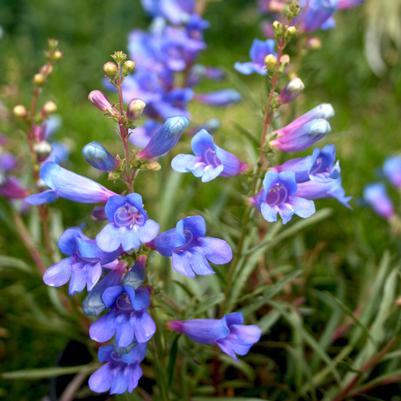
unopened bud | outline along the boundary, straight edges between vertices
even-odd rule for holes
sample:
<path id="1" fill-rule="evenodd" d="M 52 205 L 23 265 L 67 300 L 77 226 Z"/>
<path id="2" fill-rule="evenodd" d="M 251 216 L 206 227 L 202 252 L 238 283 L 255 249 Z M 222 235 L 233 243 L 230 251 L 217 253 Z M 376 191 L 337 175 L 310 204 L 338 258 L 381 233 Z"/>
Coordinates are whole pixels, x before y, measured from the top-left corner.
<path id="1" fill-rule="evenodd" d="M 288 34 L 291 35 L 295 35 L 297 32 L 297 30 L 295 26 L 289 26 L 287 30 Z"/>
<path id="2" fill-rule="evenodd" d="M 123 73 L 127 75 L 131 73 L 135 70 L 136 65 L 134 61 L 132 60 L 128 60 L 124 62 L 123 67 Z"/>
<path id="3" fill-rule="evenodd" d="M 46 78 L 44 74 L 40 73 L 36 74 L 35 73 L 33 80 L 34 84 L 38 85 L 39 86 L 43 85 L 46 81 Z"/>
<path id="4" fill-rule="evenodd" d="M 103 70 L 106 75 L 110 78 L 114 78 L 117 73 L 118 69 L 116 64 L 110 61 L 108 62 L 106 62 L 103 66 Z"/>
<path id="5" fill-rule="evenodd" d="M 118 163 L 116 159 L 109 153 L 105 147 L 98 142 L 94 141 L 84 146 L 82 152 L 86 161 L 93 167 L 99 170 L 108 172 L 113 171 L 117 167 Z"/>
<path id="6" fill-rule="evenodd" d="M 27 109 L 22 105 L 16 105 L 13 109 L 13 113 L 16 117 L 23 118 L 27 116 Z"/>
<path id="7" fill-rule="evenodd" d="M 42 74 L 46 76 L 47 75 L 51 74 L 53 70 L 53 68 L 51 64 L 45 64 L 45 65 L 41 67 L 40 72 L 40 74 Z"/>
<path id="8" fill-rule="evenodd" d="M 59 60 L 62 59 L 63 55 L 63 53 L 59 50 L 55 50 L 57 51 L 54 51 L 53 55 L 53 59 L 55 60 Z"/>
<path id="9" fill-rule="evenodd" d="M 307 42 L 308 49 L 309 48 L 315 50 L 320 49 L 321 47 L 321 41 L 320 39 L 316 37 L 311 37 Z"/>
<path id="10" fill-rule="evenodd" d="M 281 92 L 279 98 L 281 104 L 284 104 L 289 103 L 295 99 L 304 89 L 305 88 L 304 84 L 300 78 L 296 77 L 294 78 L 293 78 Z"/>
<path id="11" fill-rule="evenodd" d="M 113 108 L 111 104 L 107 98 L 101 91 L 97 90 L 94 90 L 89 93 L 88 98 L 93 105 L 99 109 L 104 112 L 110 112 Z"/>
<path id="12" fill-rule="evenodd" d="M 146 166 L 148 170 L 153 171 L 159 171 L 161 169 L 161 165 L 156 161 L 152 161 L 148 163 L 147 164 Z"/>
<path id="13" fill-rule="evenodd" d="M 284 65 L 288 65 L 290 63 L 290 59 L 289 55 L 285 54 L 280 57 L 280 64 Z"/>
<path id="14" fill-rule="evenodd" d="M 272 54 L 268 54 L 264 59 L 265 67 L 266 65 L 267 69 L 271 69 L 275 67 L 277 63 L 277 57 Z"/>
<path id="15" fill-rule="evenodd" d="M 134 99 L 130 101 L 130 102 L 127 109 L 127 115 L 129 119 L 134 120 L 135 120 L 141 117 L 146 106 L 146 104 L 143 100 L 139 99 Z"/>
<path id="16" fill-rule="evenodd" d="M 275 20 L 272 25 L 273 29 L 276 30 L 280 29 L 282 26 L 282 25 L 279 21 Z"/>
<path id="17" fill-rule="evenodd" d="M 51 101 L 47 101 L 43 106 L 43 110 L 47 115 L 52 114 L 56 112 L 57 110 L 57 106 L 55 102 Z"/>
<path id="18" fill-rule="evenodd" d="M 50 154 L 52 150 L 52 148 L 50 144 L 46 141 L 42 141 L 37 143 L 34 145 L 34 150 L 37 157 L 40 162 L 45 160 Z"/>

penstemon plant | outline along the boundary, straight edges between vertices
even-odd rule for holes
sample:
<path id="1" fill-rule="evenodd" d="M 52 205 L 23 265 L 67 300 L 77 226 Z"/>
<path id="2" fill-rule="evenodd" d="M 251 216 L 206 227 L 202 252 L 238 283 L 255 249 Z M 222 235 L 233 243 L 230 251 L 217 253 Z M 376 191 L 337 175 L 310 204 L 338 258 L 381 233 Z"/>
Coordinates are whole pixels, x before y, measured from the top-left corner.
<path id="1" fill-rule="evenodd" d="M 0 194 L 11 199 L 24 199 L 25 205 L 38 206 L 43 228 L 44 256 L 32 246 L 20 216 L 16 215 L 20 234 L 47 285 L 53 287 L 68 285 L 68 297 L 60 297 L 69 310 L 77 310 L 74 295 L 85 292 L 80 311 L 81 330 L 88 333 L 99 358 L 87 382 L 92 392 L 116 394 L 133 393 L 143 376 L 154 380 L 153 395 L 138 387 L 138 392 L 144 400 L 192 399 L 201 387 L 218 396 L 235 396 L 235 389 L 223 387 L 222 379 L 233 365 L 250 377 L 248 365 L 237 358 L 247 355 L 274 321 L 263 320 L 266 303 L 297 276 L 293 275 L 275 283 L 264 276 L 266 251 L 277 239 L 282 226 L 299 218 L 311 224 L 322 216 L 316 212 L 315 200 L 332 197 L 348 208 L 350 200 L 342 186 L 341 173 L 335 146 L 331 144 L 309 150 L 331 132 L 330 120 L 335 114 L 331 104 L 323 103 L 303 113 L 297 112 L 296 102 L 304 87 L 297 68 L 311 42 L 311 32 L 331 26 L 333 13 L 338 9 L 356 5 L 361 1 L 304 2 L 260 1 L 260 7 L 275 14 L 266 40 L 255 39 L 250 50 L 250 60 L 235 62 L 234 69 L 242 75 L 257 74 L 266 93 L 262 108 L 260 133 L 250 133 L 251 157 L 237 156 L 225 148 L 215 120 L 192 124 L 188 104 L 193 101 L 224 107 L 241 99 L 236 91 L 229 89 L 197 94 L 194 89 L 203 78 L 222 79 L 224 74 L 218 69 L 197 65 L 198 54 L 204 50 L 203 31 L 209 25 L 202 17 L 207 2 L 142 0 L 144 7 L 153 17 L 150 31 L 133 31 L 129 38 L 129 55 L 117 50 L 103 66 L 106 87 L 114 92 L 108 98 L 100 89 L 89 92 L 89 101 L 115 124 L 122 149 L 115 154 L 97 141 L 89 142 L 82 150 L 85 161 L 100 174 L 107 175 L 108 184 L 103 184 L 63 167 L 67 152 L 47 140 L 50 117 L 57 109 L 54 103 L 46 102 L 38 114 L 36 107 L 41 88 L 61 54 L 55 41 L 50 42 L 48 62 L 34 78 L 35 87 L 31 111 L 18 104 L 13 112 L 27 127 L 27 137 L 32 156 L 32 187 L 24 190 L 9 173 L 15 164 L 11 155 L 3 153 L 0 164 L 5 177 L 0 187 Z M 213 180 L 226 187 L 229 179 L 235 180 L 241 191 L 233 184 L 229 202 L 235 204 L 231 223 L 214 224 L 209 211 L 176 213 L 170 226 L 167 218 L 159 219 L 146 210 L 156 210 L 159 203 L 174 213 L 174 206 L 168 204 L 181 182 L 190 182 L 196 191 Z M 49 230 L 50 204 L 61 198 L 78 203 L 95 205 L 84 224 L 67 228 L 58 239 L 58 248 L 65 257 L 57 260 Z M 146 185 L 157 173 L 162 175 L 158 196 L 150 196 Z M 290 57 L 293 42 L 301 43 L 302 53 Z M 174 272 L 166 272 L 168 262 Z M 228 149 L 236 147 L 227 141 Z M 308 150 L 309 155 L 297 155 Z M 182 154 L 175 150 L 185 148 Z"/>

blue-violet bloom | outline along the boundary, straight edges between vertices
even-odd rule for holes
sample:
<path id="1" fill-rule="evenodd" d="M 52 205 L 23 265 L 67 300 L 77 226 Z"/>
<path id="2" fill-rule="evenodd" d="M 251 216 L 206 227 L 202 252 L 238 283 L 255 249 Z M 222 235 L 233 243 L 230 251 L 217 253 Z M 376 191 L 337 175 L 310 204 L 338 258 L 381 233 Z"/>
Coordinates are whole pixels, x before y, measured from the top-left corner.
<path id="1" fill-rule="evenodd" d="M 174 157 L 171 164 L 174 170 L 183 173 L 190 172 L 196 177 L 201 178 L 202 182 L 208 182 L 220 176 L 226 177 L 239 175 L 247 167 L 235 155 L 215 145 L 213 136 L 202 128 L 193 138 L 191 144 L 194 155 L 184 154 L 180 154 Z"/>
<path id="2" fill-rule="evenodd" d="M 221 239 L 206 236 L 206 224 L 203 216 L 191 216 L 181 220 L 177 223 L 176 227 L 160 234 L 151 244 L 161 255 L 168 257 L 172 257 L 172 266 L 174 270 L 188 277 L 194 277 L 197 275 L 207 275 L 214 274 L 214 270 L 210 266 L 209 262 L 218 265 L 222 265 L 230 262 L 232 258 L 232 252 L 231 248 L 227 242 Z"/>
<path id="3" fill-rule="evenodd" d="M 388 219 L 392 218 L 395 214 L 393 204 L 387 193 L 385 186 L 381 183 L 373 183 L 365 187 L 363 197 L 366 202 L 370 205 L 377 214 L 384 218 Z"/>
<path id="4" fill-rule="evenodd" d="M 393 156 L 386 159 L 386 160 L 383 167 L 383 173 L 387 179 L 391 182 L 391 184 L 397 188 L 401 188 L 401 157 L 399 156 Z"/>
<path id="5" fill-rule="evenodd" d="M 126 196 L 115 195 L 109 198 L 105 206 L 105 214 L 110 222 L 100 231 L 96 237 L 96 242 L 101 249 L 106 252 L 113 252 L 121 247 L 126 252 L 134 249 L 138 249 L 142 244 L 152 241 L 156 236 L 159 230 L 159 226 L 154 220 L 148 219 L 147 213 L 144 209 L 141 195 L 136 193 L 132 193 Z"/>
<path id="6" fill-rule="evenodd" d="M 183 321 L 169 321 L 169 327 L 170 329 L 186 335 L 192 340 L 201 344 L 216 345 L 225 353 L 235 360 L 238 360 L 237 355 L 243 356 L 247 354 L 252 346 L 261 338 L 261 331 L 259 327 L 255 325 L 244 325 L 244 319 L 242 313 L 230 313 L 221 319 L 195 319 Z"/>

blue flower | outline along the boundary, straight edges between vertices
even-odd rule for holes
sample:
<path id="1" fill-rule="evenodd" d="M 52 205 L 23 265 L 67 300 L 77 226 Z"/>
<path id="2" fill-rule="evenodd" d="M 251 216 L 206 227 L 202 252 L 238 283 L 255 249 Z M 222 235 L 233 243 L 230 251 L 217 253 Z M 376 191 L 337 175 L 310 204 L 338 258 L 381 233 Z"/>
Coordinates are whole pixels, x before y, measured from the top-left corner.
<path id="1" fill-rule="evenodd" d="M 95 241 L 90 239 L 84 235 L 81 229 L 77 227 L 73 227 L 66 230 L 59 239 L 58 245 L 61 251 L 70 257 L 64 259 L 48 268 L 43 277 L 44 282 L 49 286 L 58 287 L 64 285 L 69 281 L 69 294 L 72 295 L 83 290 L 86 287 L 88 291 L 91 291 L 100 278 L 102 273 L 102 266 L 106 265 L 112 262 L 119 256 L 119 252 L 106 253 L 99 249 Z"/>
<path id="2" fill-rule="evenodd" d="M 147 214 L 143 207 L 142 197 L 136 193 L 132 193 L 126 196 L 115 195 L 109 198 L 105 206 L 105 214 L 110 222 L 100 231 L 96 237 L 96 243 L 104 252 L 111 252 L 115 251 L 121 247 L 126 252 L 134 249 L 138 249 L 142 244 L 152 241 L 156 236 L 159 230 L 159 225 L 154 221 L 148 218 Z"/>
<path id="3" fill-rule="evenodd" d="M 235 63 L 234 68 L 239 72 L 245 75 L 249 75 L 253 73 L 257 73 L 261 75 L 266 75 L 267 73 L 265 62 L 265 57 L 270 54 L 275 55 L 277 54 L 274 50 L 275 46 L 275 41 L 271 39 L 264 41 L 255 39 L 250 50 L 250 54 L 251 61 L 242 63 L 239 62 Z"/>
<path id="4" fill-rule="evenodd" d="M 297 193 L 297 184 L 295 178 L 295 173 L 290 171 L 286 171 L 279 173 L 272 171 L 266 173 L 263 183 L 263 188 L 257 196 L 252 201 L 268 222 L 273 222 L 277 221 L 277 214 L 280 215 L 284 224 L 290 221 L 294 214 L 302 218 L 307 218 L 315 213 L 315 207 L 313 201 L 305 199 Z"/>
<path id="5" fill-rule="evenodd" d="M 392 156 L 387 159 L 384 164 L 383 168 L 383 172 L 386 178 L 397 188 L 401 188 L 401 157 L 399 156 Z"/>
<path id="6" fill-rule="evenodd" d="M 99 393 L 110 391 L 110 394 L 122 394 L 126 392 L 132 392 L 137 386 L 142 374 L 140 363 L 144 358 L 146 353 L 146 344 L 138 344 L 128 351 L 114 347 L 110 345 L 100 347 L 98 353 L 99 361 L 104 364 L 90 376 L 88 384 L 92 391 Z"/>
<path id="7" fill-rule="evenodd" d="M 145 148 L 148 144 L 152 136 L 161 128 L 162 124 L 154 120 L 148 119 L 141 127 L 137 127 L 129 130 L 129 139 L 132 144 L 140 148 Z"/>
<path id="8" fill-rule="evenodd" d="M 232 258 L 232 249 L 226 241 L 216 238 L 206 236 L 206 226 L 204 218 L 200 216 L 191 216 L 179 221 L 176 227 L 160 234 L 151 244 L 161 255 L 168 257 L 172 257 L 172 266 L 174 270 L 188 277 L 194 277 L 197 275 L 207 275 L 214 274 L 214 270 L 210 266 L 209 262 L 218 265 L 222 265 L 230 262 Z"/>
<path id="9" fill-rule="evenodd" d="M 172 22 L 174 24 L 184 24 L 188 22 L 193 14 L 195 14 L 196 10 L 195 6 L 196 6 L 195 0 L 142 0 L 142 4 L 145 10 L 153 16 L 157 17 L 158 16 L 165 18 Z"/>
<path id="10" fill-rule="evenodd" d="M 80 203 L 102 203 L 107 201 L 112 196 L 116 194 L 94 181 L 63 168 L 54 162 L 47 162 L 42 165 L 40 172 L 40 179 L 51 189 L 40 193 L 32 195 L 26 198 L 26 202 L 33 205 L 38 205 L 51 202 L 60 197 Z"/>
<path id="11" fill-rule="evenodd" d="M 393 204 L 387 193 L 385 186 L 381 183 L 373 183 L 365 187 L 363 197 L 366 202 L 370 205 L 377 214 L 387 219 L 391 218 L 395 215 Z"/>
<path id="12" fill-rule="evenodd" d="M 285 152 L 295 152 L 304 150 L 320 140 L 331 131 L 331 127 L 327 120 L 328 119 L 334 116 L 334 108 L 329 104 L 321 104 L 303 115 L 284 127 L 274 132 L 276 138 L 269 142 L 271 146 Z"/>
<path id="13" fill-rule="evenodd" d="M 299 183 L 297 187 L 297 196 L 312 200 L 324 198 L 334 198 L 336 199 L 345 206 L 349 208 L 349 201 L 353 198 L 345 196 L 345 191 L 342 186 L 341 171 L 338 161 L 331 170 L 327 173 L 311 175 L 309 181 Z"/>
<path id="14" fill-rule="evenodd" d="M 93 167 L 99 170 L 109 172 L 114 170 L 117 168 L 118 164 L 117 160 L 110 154 L 104 146 L 97 142 L 93 141 L 84 146 L 82 152 L 87 163 Z"/>
<path id="15" fill-rule="evenodd" d="M 334 170 L 336 159 L 336 151 L 335 146 L 330 144 L 325 146 L 321 149 L 314 149 L 312 155 L 301 158 L 290 159 L 282 164 L 272 168 L 273 170 L 278 172 L 287 171 L 291 171 L 295 173 L 296 181 L 298 184 L 309 180 L 311 175 L 317 176 L 323 174 L 329 174 Z"/>
<path id="16" fill-rule="evenodd" d="M 218 91 L 200 94 L 195 95 L 194 99 L 202 103 L 214 106 L 226 106 L 235 103 L 240 102 L 241 98 L 240 94 L 236 91 L 231 89 L 225 89 Z"/>
<path id="17" fill-rule="evenodd" d="M 190 122 L 186 117 L 182 116 L 168 118 L 162 126 L 152 135 L 150 140 L 142 151 L 138 153 L 138 156 L 142 158 L 149 159 L 155 158 L 161 156 L 165 154 L 173 148 L 178 142 L 186 128 L 188 127 Z"/>
<path id="18" fill-rule="evenodd" d="M 249 350 L 261 337 L 261 331 L 259 327 L 255 325 L 245 325 L 242 313 L 232 313 L 225 316 L 221 319 L 195 319 L 183 321 L 173 321 L 169 322 L 169 328 L 180 333 L 184 334 L 194 341 L 203 344 L 212 345 L 216 345 L 225 353 L 235 360 L 237 360 L 237 355 L 243 356 L 247 354 Z"/>
<path id="19" fill-rule="evenodd" d="M 337 9 L 339 0 L 301 0 L 300 5 L 302 9 L 301 13 L 297 19 L 297 21 L 304 32 L 313 32 L 319 29 L 326 29 L 330 28 L 334 26 L 334 20 L 331 18 Z"/>
<path id="20" fill-rule="evenodd" d="M 143 287 L 136 289 L 129 285 L 118 285 L 107 288 L 103 293 L 102 298 L 104 305 L 111 310 L 93 323 L 90 327 L 89 333 L 92 340 L 102 343 L 108 341 L 115 336 L 117 347 L 126 347 L 132 344 L 133 342 L 144 343 L 148 342 L 155 332 L 156 327 L 154 322 L 147 310 L 150 304 L 150 289 Z"/>
<path id="21" fill-rule="evenodd" d="M 174 157 L 171 164 L 174 170 L 183 173 L 190 172 L 196 177 L 201 178 L 202 182 L 208 182 L 216 178 L 220 175 L 224 177 L 235 176 L 241 173 L 246 167 L 236 156 L 215 145 L 213 137 L 206 130 L 202 129 L 192 138 L 192 149 L 195 155 L 184 154 L 180 154 Z"/>

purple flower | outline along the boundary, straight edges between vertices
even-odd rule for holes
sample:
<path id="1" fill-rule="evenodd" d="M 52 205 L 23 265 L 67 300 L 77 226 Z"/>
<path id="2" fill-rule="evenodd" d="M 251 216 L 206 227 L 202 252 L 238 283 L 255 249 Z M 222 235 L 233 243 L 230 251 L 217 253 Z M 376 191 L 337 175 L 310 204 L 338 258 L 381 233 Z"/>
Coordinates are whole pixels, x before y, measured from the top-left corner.
<path id="1" fill-rule="evenodd" d="M 116 194 L 94 181 L 63 168 L 54 162 L 47 162 L 42 165 L 40 172 L 40 179 L 51 189 L 40 193 L 32 195 L 26 198 L 26 202 L 32 205 L 38 205 L 51 202 L 60 197 L 80 203 L 102 203 L 107 201 L 112 196 Z"/>
<path id="2" fill-rule="evenodd" d="M 363 197 L 366 202 L 372 207 L 377 214 L 387 219 L 391 218 L 395 215 L 393 204 L 387 193 L 385 186 L 381 183 L 373 183 L 365 187 Z"/>
<path id="3" fill-rule="evenodd" d="M 132 392 L 137 386 L 142 374 L 140 363 L 144 358 L 146 353 L 146 344 L 138 344 L 128 351 L 119 349 L 110 345 L 100 347 L 98 353 L 99 361 L 104 364 L 91 375 L 89 379 L 89 386 L 92 391 L 99 393 L 110 391 L 110 394 L 121 394 L 127 392 Z"/>
<path id="4" fill-rule="evenodd" d="M 179 221 L 176 227 L 160 234 L 151 244 L 161 255 L 168 257 L 172 257 L 172 266 L 174 270 L 188 277 L 194 277 L 197 275 L 207 275 L 214 274 L 214 270 L 210 266 L 209 262 L 218 265 L 222 265 L 230 262 L 232 258 L 232 249 L 226 241 L 216 238 L 206 236 L 206 226 L 204 218 L 200 216 L 191 216 Z"/>
<path id="5" fill-rule="evenodd" d="M 26 197 L 28 193 L 26 189 L 24 188 L 23 187 L 18 179 L 14 177 L 3 177 L 1 182 L 0 183 L 0 196 L 13 200 L 20 199 L 22 199 Z"/>
<path id="6" fill-rule="evenodd" d="M 183 24 L 187 23 L 192 15 L 195 14 L 196 10 L 195 6 L 196 6 L 195 0 L 142 0 L 142 4 L 145 10 L 153 16 L 160 16 L 167 19 L 174 24 Z"/>
<path id="7" fill-rule="evenodd" d="M 86 286 L 88 291 L 92 290 L 95 285 L 101 277 L 103 266 L 113 261 L 119 256 L 119 252 L 107 253 L 100 250 L 94 241 L 85 236 L 80 228 L 74 227 L 66 230 L 59 239 L 58 245 L 61 251 L 70 257 L 64 259 L 48 268 L 43 277 L 44 282 L 48 285 L 54 287 L 58 287 L 64 285 L 69 281 L 69 294 L 72 295 L 83 290 Z"/>
<path id="8" fill-rule="evenodd" d="M 311 175 L 329 174 L 334 170 L 336 159 L 336 151 L 335 146 L 330 144 L 325 146 L 321 149 L 314 149 L 312 155 L 301 158 L 297 158 L 289 160 L 280 165 L 274 167 L 271 169 L 277 172 L 288 171 L 295 172 L 296 182 L 299 183 L 305 182 L 309 180 Z"/>
<path id="9" fill-rule="evenodd" d="M 291 80 L 284 88 L 281 92 L 279 98 L 281 104 L 286 104 L 291 102 L 296 99 L 299 95 L 304 89 L 305 88 L 303 83 L 301 79 L 297 77 L 292 79 Z"/>
<path id="10" fill-rule="evenodd" d="M 213 92 L 206 93 L 200 94 L 195 95 L 194 99 L 202 103 L 207 104 L 213 106 L 226 106 L 234 103 L 238 103 L 241 99 L 240 95 L 237 91 L 230 89 L 224 89 L 226 90 L 221 90 Z"/>
<path id="11" fill-rule="evenodd" d="M 238 360 L 237 355 L 243 356 L 247 354 L 252 345 L 259 341 L 261 335 L 261 331 L 259 327 L 255 325 L 243 325 L 244 321 L 242 313 L 232 313 L 225 316 L 221 319 L 195 319 L 183 321 L 173 321 L 169 322 L 169 328 L 180 333 L 184 334 L 194 341 L 203 344 L 212 345 L 216 345 L 225 353 L 235 360 Z"/>
<path id="12" fill-rule="evenodd" d="M 311 175 L 309 181 L 298 183 L 296 195 L 306 199 L 312 200 L 324 198 L 335 198 L 346 207 L 350 207 L 349 204 L 351 197 L 347 197 L 342 186 L 341 171 L 338 161 L 330 171 L 322 174 Z"/>
<path id="13" fill-rule="evenodd" d="M 279 214 L 284 224 L 290 221 L 294 214 L 302 218 L 307 218 L 315 213 L 315 207 L 313 201 L 305 199 L 303 196 L 298 194 L 297 189 L 297 184 L 295 178 L 295 173 L 290 171 L 286 171 L 279 173 L 271 171 L 266 173 L 263 183 L 263 188 L 256 197 L 252 199 L 253 203 L 262 214 L 265 219 L 269 222 L 273 222 L 277 221 L 277 214 Z"/>
<path id="14" fill-rule="evenodd" d="M 383 172 L 385 176 L 391 183 L 391 184 L 397 188 L 401 188 L 401 157 L 399 156 L 392 156 L 387 159 L 384 164 L 383 168 Z"/>
<path id="15" fill-rule="evenodd" d="M 101 91 L 97 90 L 94 90 L 89 93 L 88 98 L 91 103 L 100 110 L 104 112 L 112 113 L 112 114 L 116 111 L 111 104 L 107 98 Z"/>
<path id="16" fill-rule="evenodd" d="M 267 73 L 265 62 L 265 57 L 270 54 L 276 55 L 276 52 L 274 51 L 275 45 L 275 41 L 271 39 L 264 41 L 256 39 L 253 42 L 253 43 L 249 53 L 251 61 L 242 63 L 239 62 L 235 63 L 234 68 L 239 72 L 245 75 L 249 75 L 253 73 L 257 73 L 261 75 L 266 75 Z"/>
<path id="17" fill-rule="evenodd" d="M 138 156 L 145 159 L 150 159 L 158 157 L 163 155 L 172 149 L 178 142 L 186 128 L 188 127 L 190 122 L 187 118 L 182 116 L 172 117 L 168 118 L 159 130 L 153 134 L 150 140 L 144 149 L 140 152 L 139 152 Z"/>
<path id="18" fill-rule="evenodd" d="M 93 167 L 99 170 L 109 172 L 114 170 L 117 168 L 118 164 L 117 160 L 110 154 L 104 146 L 97 142 L 93 141 L 84 146 L 82 152 L 87 163 Z"/>
<path id="19" fill-rule="evenodd" d="M 126 252 L 134 249 L 138 249 L 142 244 L 152 241 L 156 236 L 159 230 L 159 225 L 154 221 L 148 218 L 147 214 L 143 207 L 142 197 L 136 193 L 132 193 L 126 196 L 115 195 L 109 198 L 105 206 L 105 214 L 110 222 L 97 234 L 96 239 L 97 244 L 104 252 L 111 252 L 115 251 L 121 247 Z"/>
<path id="20" fill-rule="evenodd" d="M 331 127 L 327 120 L 328 119 L 334 116 L 334 108 L 329 104 L 321 104 L 298 118 L 288 125 L 274 132 L 276 138 L 269 142 L 271 146 L 285 152 L 294 152 L 301 151 L 306 149 L 321 139 L 331 131 Z"/>
<path id="21" fill-rule="evenodd" d="M 98 342 L 104 342 L 108 341 L 115 336 L 117 347 L 127 347 L 134 342 L 141 343 L 147 343 L 155 333 L 156 327 L 154 322 L 147 310 L 150 304 L 150 289 L 143 287 L 136 289 L 128 285 L 118 285 L 107 288 L 101 296 L 106 307 L 110 309 L 108 313 L 101 317 L 90 326 L 89 333 L 91 339 Z"/>
<path id="22" fill-rule="evenodd" d="M 337 9 L 339 0 L 302 0 L 300 3 L 302 10 L 300 15 L 298 16 L 297 21 L 301 28 L 305 32 L 313 32 L 319 29 L 326 29 L 332 27 L 333 21 L 331 18 L 334 13 Z"/>
<path id="23" fill-rule="evenodd" d="M 226 177 L 239 175 L 244 170 L 245 166 L 236 156 L 215 145 L 213 137 L 206 130 L 202 129 L 192 138 L 192 149 L 195 155 L 184 154 L 180 154 L 174 157 L 171 164 L 174 170 L 183 173 L 190 172 L 196 177 L 201 178 L 202 182 L 208 182 L 216 178 L 220 175 Z"/>

